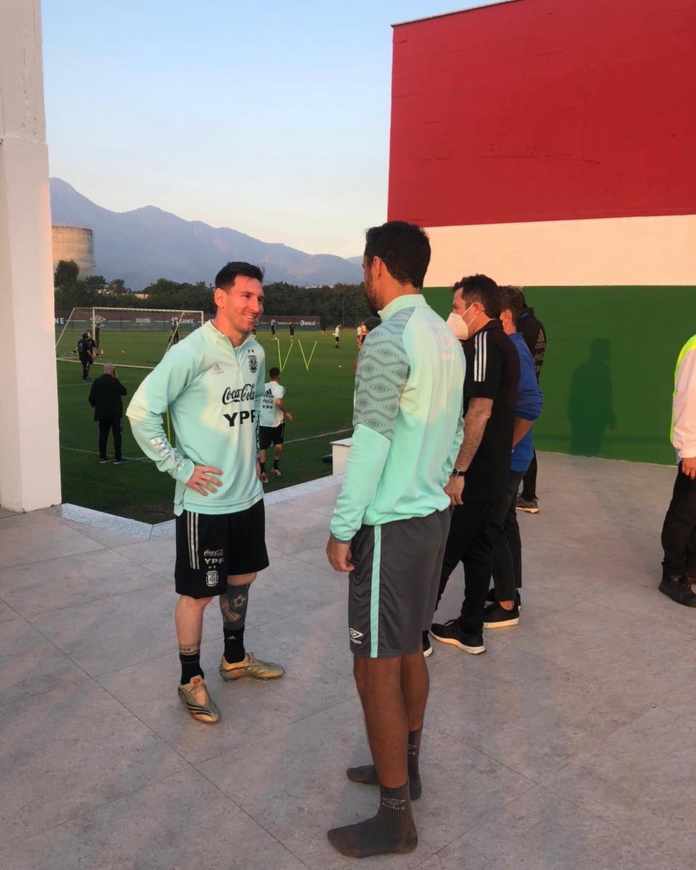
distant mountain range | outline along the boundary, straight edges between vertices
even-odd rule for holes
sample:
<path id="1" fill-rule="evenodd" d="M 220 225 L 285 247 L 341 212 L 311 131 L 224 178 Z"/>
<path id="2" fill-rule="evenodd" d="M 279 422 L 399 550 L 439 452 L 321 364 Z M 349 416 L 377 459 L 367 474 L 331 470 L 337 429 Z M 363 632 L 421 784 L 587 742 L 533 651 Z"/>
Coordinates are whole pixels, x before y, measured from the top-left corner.
<path id="1" fill-rule="evenodd" d="M 328 254 L 312 255 L 282 244 L 264 242 L 230 228 L 216 228 L 200 221 L 188 221 L 153 206 L 147 206 L 126 212 L 115 212 L 96 205 L 58 177 L 50 180 L 53 224 L 90 227 L 94 233 L 96 272 L 110 280 L 122 277 L 127 287 L 137 291 L 161 277 L 180 282 L 211 282 L 222 265 L 229 260 L 249 261 L 263 267 L 266 282 L 284 281 L 303 286 L 343 283 L 358 283 L 362 281 L 361 258 L 346 259 Z"/>

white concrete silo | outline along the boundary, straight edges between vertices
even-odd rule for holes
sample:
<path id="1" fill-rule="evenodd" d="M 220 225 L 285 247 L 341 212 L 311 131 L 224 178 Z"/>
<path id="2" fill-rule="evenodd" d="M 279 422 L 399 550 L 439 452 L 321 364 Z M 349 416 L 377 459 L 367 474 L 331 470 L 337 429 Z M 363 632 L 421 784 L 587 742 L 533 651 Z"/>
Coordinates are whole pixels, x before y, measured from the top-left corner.
<path id="1" fill-rule="evenodd" d="M 79 277 L 83 278 L 94 273 L 96 268 L 94 254 L 93 232 L 91 228 L 54 225 L 52 231 L 53 264 L 54 272 L 59 260 L 76 262 L 79 268 Z"/>

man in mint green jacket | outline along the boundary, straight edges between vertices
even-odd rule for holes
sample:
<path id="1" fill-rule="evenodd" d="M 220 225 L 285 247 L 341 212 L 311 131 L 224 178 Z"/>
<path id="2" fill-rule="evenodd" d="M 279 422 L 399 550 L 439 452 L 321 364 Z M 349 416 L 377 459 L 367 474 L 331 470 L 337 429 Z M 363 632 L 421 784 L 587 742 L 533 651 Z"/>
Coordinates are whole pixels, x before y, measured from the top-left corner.
<path id="1" fill-rule="evenodd" d="M 218 721 L 220 713 L 209 693 L 199 661 L 204 609 L 218 595 L 223 618 L 224 650 L 219 669 L 224 681 L 248 677 L 270 679 L 284 675 L 280 666 L 258 660 L 244 648 L 245 617 L 251 583 L 269 563 L 265 543 L 263 492 L 257 471 L 257 429 L 265 379 L 264 352 L 251 333 L 263 309 L 262 271 L 256 266 L 241 262 L 230 262 L 217 274 L 214 288 L 215 318 L 169 349 L 162 360 L 140 385 L 127 410 L 134 437 L 147 457 L 175 479 L 176 551 L 175 581 L 178 598 L 175 617 L 181 667 L 180 698 L 195 720 L 211 724 Z M 176 448 L 168 442 L 161 415 L 169 411 L 176 436 Z"/>
<path id="2" fill-rule="evenodd" d="M 335 570 L 349 572 L 349 634 L 356 683 L 362 703 L 374 764 L 347 770 L 351 781 L 381 786 L 381 805 L 374 819 L 329 831 L 329 839 L 340 853 L 353 857 L 412 851 L 418 842 L 409 801 L 420 797 L 419 746 L 428 691 L 428 674 L 422 651 L 423 631 L 429 627 L 437 596 L 442 562 L 450 523 L 450 498 L 445 491 L 462 437 L 463 388 L 465 364 L 462 348 L 441 319 L 428 305 L 420 292 L 431 254 L 427 235 L 418 226 L 396 221 L 368 230 L 364 260 L 365 293 L 371 308 L 383 322 L 365 338 L 357 368 L 353 440 L 344 483 L 335 508 L 326 554 Z"/>

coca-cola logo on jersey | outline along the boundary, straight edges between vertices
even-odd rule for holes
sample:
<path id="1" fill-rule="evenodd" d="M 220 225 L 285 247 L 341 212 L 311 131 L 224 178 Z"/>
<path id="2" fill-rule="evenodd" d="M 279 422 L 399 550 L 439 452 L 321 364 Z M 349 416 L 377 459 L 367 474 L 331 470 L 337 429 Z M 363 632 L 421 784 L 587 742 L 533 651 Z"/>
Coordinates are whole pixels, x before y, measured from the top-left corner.
<path id="1" fill-rule="evenodd" d="M 236 402 L 251 401 L 255 399 L 255 385 L 246 383 L 242 388 L 233 389 L 227 386 L 222 397 L 222 403 L 225 405 L 231 404 Z"/>

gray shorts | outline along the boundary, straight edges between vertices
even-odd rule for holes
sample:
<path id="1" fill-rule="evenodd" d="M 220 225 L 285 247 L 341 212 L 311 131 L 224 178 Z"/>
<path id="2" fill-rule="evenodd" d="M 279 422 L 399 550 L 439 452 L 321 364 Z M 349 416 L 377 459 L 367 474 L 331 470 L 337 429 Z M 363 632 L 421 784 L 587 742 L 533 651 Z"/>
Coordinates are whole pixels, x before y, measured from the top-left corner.
<path id="1" fill-rule="evenodd" d="M 352 541 L 351 552 L 354 571 L 350 574 L 348 607 L 350 647 L 354 655 L 375 658 L 382 658 L 414 653 L 422 649 L 422 632 L 430 627 L 437 600 L 443 558 L 450 525 L 450 509 L 427 516 L 392 522 L 379 526 L 362 526 Z"/>

